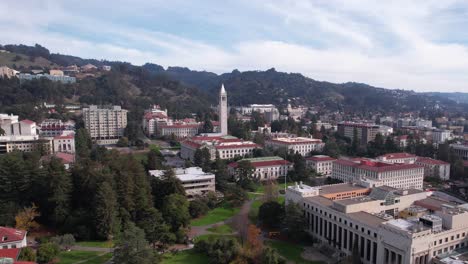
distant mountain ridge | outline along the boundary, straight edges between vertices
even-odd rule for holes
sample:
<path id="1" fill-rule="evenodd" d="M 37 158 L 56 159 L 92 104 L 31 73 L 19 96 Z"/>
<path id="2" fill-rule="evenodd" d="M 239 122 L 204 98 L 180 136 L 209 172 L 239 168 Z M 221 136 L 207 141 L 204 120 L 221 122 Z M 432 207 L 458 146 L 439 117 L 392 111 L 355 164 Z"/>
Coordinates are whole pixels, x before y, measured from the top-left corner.
<path id="1" fill-rule="evenodd" d="M 434 96 L 443 97 L 450 99 L 458 103 L 464 103 L 468 104 L 468 92 L 464 93 L 460 92 L 450 92 L 452 93 L 446 92 L 429 92 L 425 94 Z"/>
<path id="2" fill-rule="evenodd" d="M 90 63 L 97 66 L 108 65 L 121 70 L 177 81 L 186 86 L 198 89 L 203 92 L 214 105 L 217 101 L 217 91 L 221 83 L 224 83 L 229 95 L 229 101 L 231 105 L 243 105 L 255 103 L 272 103 L 284 108 L 289 102 L 294 105 L 302 104 L 341 111 L 365 114 L 372 112 L 395 113 L 419 110 L 429 111 L 445 111 L 466 112 L 468 108 L 468 102 L 459 98 L 455 98 L 444 93 L 420 93 L 404 90 L 378 88 L 366 84 L 351 82 L 339 84 L 315 80 L 298 73 L 290 73 L 278 72 L 274 68 L 264 71 L 250 71 L 242 72 L 235 70 L 229 73 L 219 74 L 203 71 L 195 71 L 185 67 L 170 67 L 166 69 L 158 64 L 148 63 L 142 66 L 136 66 L 126 62 L 111 61 L 91 59 L 84 59 L 74 56 L 51 53 L 45 48 L 37 44 L 35 46 L 15 45 L 3 45 L 4 49 L 16 53 L 24 54 L 33 58 L 42 57 L 57 65 L 66 66 L 74 64 L 80 66 Z"/>

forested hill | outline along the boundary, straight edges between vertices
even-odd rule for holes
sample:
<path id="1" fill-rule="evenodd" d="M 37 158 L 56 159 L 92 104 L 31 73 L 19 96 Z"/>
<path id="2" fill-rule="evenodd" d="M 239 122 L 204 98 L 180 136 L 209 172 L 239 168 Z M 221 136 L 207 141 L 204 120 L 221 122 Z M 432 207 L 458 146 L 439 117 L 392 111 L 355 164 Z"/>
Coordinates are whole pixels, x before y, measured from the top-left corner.
<path id="1" fill-rule="evenodd" d="M 339 110 L 348 112 L 363 113 L 378 111 L 387 113 L 394 112 L 403 112 L 417 110 L 463 112 L 468 110 L 468 105 L 434 93 L 426 94 L 410 91 L 378 88 L 359 83 L 348 83 L 338 84 L 313 80 L 297 73 L 290 73 L 278 72 L 273 68 L 266 71 L 251 71 L 241 72 L 237 70 L 219 75 L 211 72 L 201 71 L 195 71 L 182 67 L 170 67 L 166 69 L 157 64 L 149 63 L 142 66 L 137 66 L 124 62 L 101 61 L 94 59 L 84 59 L 74 56 L 50 53 L 47 49 L 39 45 L 34 46 L 16 45 L 5 45 L 4 50 L 30 57 L 30 61 L 47 61 L 53 68 L 55 65 L 66 66 L 74 64 L 80 66 L 91 63 L 97 66 L 109 65 L 113 67 L 113 82 L 106 81 L 106 75 L 98 80 L 91 81 L 97 90 L 103 89 L 100 85 L 104 84 L 106 90 L 97 92 L 88 87 L 89 94 L 80 94 L 80 102 L 94 101 L 98 98 L 107 101 L 102 97 L 95 97 L 101 93 L 117 94 L 122 97 L 108 100 L 117 103 L 120 99 L 124 101 L 144 101 L 145 106 L 150 100 L 156 100 L 169 107 L 169 111 L 173 110 L 183 115 L 190 111 L 196 112 L 206 110 L 210 104 L 217 103 L 217 92 L 221 83 L 224 83 L 229 94 L 229 101 L 231 105 L 243 105 L 253 103 L 271 103 L 285 107 L 289 98 L 293 105 L 304 105 L 324 107 L 331 110 Z M 43 63 L 37 67 L 46 68 Z M 162 91 L 162 96 L 157 95 Z M 180 108 L 186 106 L 185 110 Z"/>

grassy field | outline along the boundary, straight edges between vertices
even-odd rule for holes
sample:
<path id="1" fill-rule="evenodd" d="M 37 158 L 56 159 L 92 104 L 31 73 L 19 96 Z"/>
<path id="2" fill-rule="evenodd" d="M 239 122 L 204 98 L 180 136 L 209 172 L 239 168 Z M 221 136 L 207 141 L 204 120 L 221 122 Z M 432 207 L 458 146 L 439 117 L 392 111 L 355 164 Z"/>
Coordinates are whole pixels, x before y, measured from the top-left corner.
<path id="1" fill-rule="evenodd" d="M 102 252 L 82 251 L 64 251 L 59 254 L 58 258 L 59 260 L 58 264 L 71 264 L 75 263 L 79 261 L 85 261 L 80 263 L 89 264 L 102 264 L 106 262 L 112 257 L 111 253 L 107 253 L 103 254 Z"/>
<path id="2" fill-rule="evenodd" d="M 273 241 L 267 241 L 266 244 L 271 247 L 277 250 L 278 253 L 282 256 L 289 261 L 293 261 L 296 264 L 322 264 L 322 262 L 318 262 L 305 260 L 301 257 L 301 255 L 304 250 L 302 246 L 295 244 L 283 241 L 279 241 L 275 240 Z"/>
<path id="3" fill-rule="evenodd" d="M 206 215 L 196 219 L 192 220 L 191 225 L 194 226 L 202 226 L 212 224 L 226 220 L 233 216 L 239 212 L 240 208 L 233 208 L 229 206 L 225 205 L 224 206 L 218 207 L 214 209 L 209 211 Z"/>
<path id="4" fill-rule="evenodd" d="M 77 242 L 76 245 L 86 247 L 91 247 L 108 248 L 112 248 L 114 245 L 112 241 L 79 241 L 81 242 Z"/>
<path id="5" fill-rule="evenodd" d="M 278 182 L 277 185 L 278 190 L 284 190 L 286 184 L 287 187 L 288 186 L 294 185 L 294 182 L 288 182 L 285 184 L 284 182 Z M 257 193 L 264 193 L 265 191 L 265 185 L 261 184 L 260 185 L 255 191 Z"/>
<path id="6" fill-rule="evenodd" d="M 56 64 L 51 62 L 46 59 L 39 57 L 35 58 L 34 62 L 30 61 L 29 57 L 25 55 L 21 54 L 11 53 L 2 53 L 4 52 L 0 53 L 0 65 L 5 65 L 11 68 L 14 64 L 18 67 L 22 66 L 26 67 L 35 66 L 39 66 L 48 68 L 52 68 L 57 66 Z M 15 56 L 16 56 L 18 55 L 20 59 L 16 61 L 14 61 Z"/>
<path id="7" fill-rule="evenodd" d="M 224 224 L 219 226 L 208 228 L 207 231 L 209 231 L 213 233 L 222 234 L 229 234 L 233 232 L 232 228 L 228 225 Z"/>
<path id="8" fill-rule="evenodd" d="M 183 264 L 187 263 L 196 264 L 204 264 L 209 262 L 208 257 L 202 254 L 198 253 L 193 249 L 189 250 L 187 250 L 178 252 L 174 254 L 165 254 L 163 258 L 162 264 Z"/>

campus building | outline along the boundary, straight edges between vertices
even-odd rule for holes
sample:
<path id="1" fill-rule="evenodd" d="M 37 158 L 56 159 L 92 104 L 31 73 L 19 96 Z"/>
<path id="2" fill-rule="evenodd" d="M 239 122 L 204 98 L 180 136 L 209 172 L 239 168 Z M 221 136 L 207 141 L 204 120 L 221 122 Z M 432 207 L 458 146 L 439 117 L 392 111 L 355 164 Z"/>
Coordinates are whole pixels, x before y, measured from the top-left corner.
<path id="1" fill-rule="evenodd" d="M 401 152 L 402 153 L 390 153 L 379 156 L 376 159 L 383 162 L 394 163 L 414 164 L 418 158 L 419 157 L 413 154 Z"/>
<path id="2" fill-rule="evenodd" d="M 450 144 L 450 146 L 451 148 L 458 157 L 464 160 L 468 160 L 468 142 L 463 143 L 465 144 Z"/>
<path id="3" fill-rule="evenodd" d="M 374 140 L 376 135 L 381 131 L 379 125 L 362 123 L 340 122 L 342 123 L 338 123 L 338 127 L 337 130 L 340 135 L 348 138 L 354 140 L 354 134 L 356 131 L 357 135 L 356 136 L 359 142 L 364 145 L 369 142 Z"/>
<path id="4" fill-rule="evenodd" d="M 424 167 L 424 177 L 433 177 L 438 178 L 442 180 L 449 180 L 450 178 L 450 163 L 443 161 L 425 157 L 420 157 L 416 160 L 415 164 L 420 165 Z"/>
<path id="5" fill-rule="evenodd" d="M 292 169 L 293 163 L 283 159 L 280 157 L 275 156 L 271 157 L 265 157 L 245 159 L 240 160 L 240 161 L 231 163 L 228 166 L 229 175 L 236 176 L 237 172 L 238 162 L 242 161 L 249 161 L 254 168 L 253 176 L 261 181 L 274 180 L 280 177 L 284 177 L 287 175 L 288 171 Z"/>
<path id="6" fill-rule="evenodd" d="M 123 109 L 119 106 L 106 107 L 100 108 L 96 105 L 92 105 L 87 108 L 83 108 L 83 118 L 85 126 L 91 137 L 97 144 L 101 144 L 105 145 L 110 144 L 116 144 L 119 138 L 124 135 L 124 130 L 127 125 L 127 110 Z"/>
<path id="7" fill-rule="evenodd" d="M 364 181 L 372 187 L 384 185 L 399 189 L 406 189 L 410 188 L 423 189 L 424 167 L 416 164 L 403 164 L 395 163 L 395 164 L 362 158 L 355 158 L 353 159 L 339 159 L 334 162 L 331 177 L 346 182 L 355 182 Z"/>
<path id="8" fill-rule="evenodd" d="M 370 264 L 411 264 L 452 263 L 456 262 L 440 262 L 450 255 L 468 246 L 468 225 L 466 221 L 468 217 L 468 212 L 465 205 L 456 204 L 450 201 L 435 197 L 430 193 L 415 189 L 400 190 L 386 186 L 370 188 L 352 184 L 342 184 L 313 187 L 301 184 L 288 187 L 286 194 L 286 203 L 295 202 L 303 209 L 307 224 L 305 230 L 323 244 L 351 257 L 353 250 L 357 251 L 363 263 Z"/>
<path id="9" fill-rule="evenodd" d="M 265 141 L 265 146 L 274 149 L 274 150 L 283 149 L 287 150 L 288 152 L 293 151 L 294 153 L 298 153 L 304 156 L 309 156 L 311 152 L 318 152 L 323 150 L 324 144 L 321 139 L 317 139 L 302 137 L 276 137 L 278 138 L 273 138 Z"/>
<path id="10" fill-rule="evenodd" d="M 328 176 L 332 174 L 333 164 L 336 159 L 325 155 L 314 155 L 316 156 L 307 157 L 306 159 L 306 163 L 308 167 L 312 169 L 317 173 L 326 176 Z"/>
<path id="11" fill-rule="evenodd" d="M 207 173 L 203 172 L 201 168 L 197 167 L 190 167 L 188 168 L 178 168 L 174 169 L 175 176 L 181 181 L 183 187 L 188 198 L 194 198 L 195 196 L 207 194 L 205 193 L 209 192 L 215 192 L 215 175 L 211 173 Z M 158 177 L 162 177 L 165 171 L 161 170 L 150 170 L 149 172 L 151 176 Z"/>

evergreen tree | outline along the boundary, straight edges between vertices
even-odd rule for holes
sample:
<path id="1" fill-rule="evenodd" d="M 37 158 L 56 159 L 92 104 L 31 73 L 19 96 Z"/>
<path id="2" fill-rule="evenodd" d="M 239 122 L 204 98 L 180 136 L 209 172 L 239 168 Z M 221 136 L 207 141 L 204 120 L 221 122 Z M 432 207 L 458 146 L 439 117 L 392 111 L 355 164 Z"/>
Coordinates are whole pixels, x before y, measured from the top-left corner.
<path id="1" fill-rule="evenodd" d="M 162 213 L 166 223 L 168 223 L 171 227 L 171 232 L 176 233 L 178 242 L 182 242 L 185 238 L 185 228 L 188 227 L 190 220 L 189 208 L 189 204 L 186 197 L 182 195 L 178 194 L 172 194 L 164 198 L 164 203 L 162 209 Z"/>
<path id="2" fill-rule="evenodd" d="M 119 225 L 119 220 L 117 215 L 118 211 L 117 206 L 118 208 L 117 200 L 115 192 L 112 187 L 108 182 L 103 182 L 99 187 L 95 199 L 96 203 L 95 208 L 95 215 L 96 229 L 97 233 L 100 237 L 108 240 L 112 240 L 118 232 L 120 228 Z"/>
<path id="3" fill-rule="evenodd" d="M 59 224 L 63 223 L 67 217 L 70 213 L 71 205 L 70 201 L 72 190 L 72 181 L 69 173 L 65 169 L 62 163 L 59 159 L 52 157 L 50 161 L 44 167 L 46 174 L 49 193 L 47 201 L 48 205 L 47 206 L 51 213 L 50 217 L 52 223 Z"/>
<path id="4" fill-rule="evenodd" d="M 197 149 L 196 150 L 194 154 L 194 165 L 198 167 L 202 167 L 203 163 L 203 154 L 201 149 L 199 148 Z"/>
<path id="5" fill-rule="evenodd" d="M 166 197 L 172 194 L 176 194 L 185 195 L 185 190 L 180 180 L 175 176 L 174 171 L 171 169 L 164 172 L 163 176 L 160 178 L 153 178 L 151 183 L 154 202 L 154 206 L 159 209 L 162 209 L 164 201 Z"/>
<path id="6" fill-rule="evenodd" d="M 129 223 L 127 227 L 124 230 L 121 237 L 117 243 L 113 255 L 113 262 L 117 264 L 152 264 L 157 263 L 158 257 L 152 249 L 148 245 L 148 243 L 145 238 L 145 234 L 143 230 L 137 227 L 133 223 Z"/>

